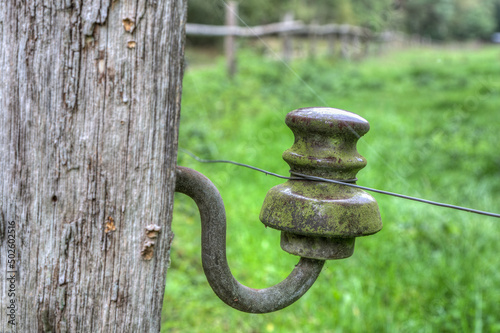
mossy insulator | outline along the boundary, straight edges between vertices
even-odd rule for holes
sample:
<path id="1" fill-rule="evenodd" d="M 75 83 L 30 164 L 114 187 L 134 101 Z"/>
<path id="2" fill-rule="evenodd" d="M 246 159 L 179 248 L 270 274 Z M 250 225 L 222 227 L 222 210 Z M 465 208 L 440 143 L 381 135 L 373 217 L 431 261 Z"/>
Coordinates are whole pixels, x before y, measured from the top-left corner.
<path id="1" fill-rule="evenodd" d="M 374 198 L 363 190 L 338 184 L 308 180 L 290 180 L 285 183 L 274 187 L 268 192 L 261 211 L 260 218 L 265 225 L 282 231 L 281 247 L 287 252 L 305 257 L 320 259 L 338 259 L 348 257 L 353 254 L 355 237 L 370 235 L 381 230 L 382 224 L 378 207 Z M 292 175 L 295 173 L 350 182 L 356 182 L 356 173 L 366 165 L 366 160 L 356 151 L 356 144 L 359 138 L 369 130 L 369 123 L 358 115 L 342 110 L 330 108 L 304 108 L 289 113 L 286 118 L 286 123 L 292 130 L 295 136 L 295 141 L 292 147 L 283 153 L 283 158 L 290 165 Z"/>

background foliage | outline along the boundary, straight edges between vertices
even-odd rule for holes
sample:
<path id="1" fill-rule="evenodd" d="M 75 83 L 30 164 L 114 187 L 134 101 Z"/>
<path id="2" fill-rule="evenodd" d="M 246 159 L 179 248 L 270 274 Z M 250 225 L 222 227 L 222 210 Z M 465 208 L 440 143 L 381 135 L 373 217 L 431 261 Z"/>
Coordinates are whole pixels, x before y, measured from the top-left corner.
<path id="1" fill-rule="evenodd" d="M 388 29 L 402 31 L 412 34 L 417 34 L 439 40 L 466 39 L 478 38 L 483 39 L 489 39 L 491 34 L 496 30 L 500 30 L 500 0 L 414 0 L 408 1 L 400 0 L 246 0 L 239 2 L 239 13 L 242 19 L 246 24 L 255 25 L 280 21 L 286 11 L 292 11 L 296 18 L 308 22 L 315 21 L 319 23 L 347 23 L 365 26 L 377 31 Z M 224 2 L 220 0 L 189 0 L 188 15 L 188 22 L 210 24 L 224 24 Z"/>
<path id="2" fill-rule="evenodd" d="M 357 113 L 369 121 L 372 128 L 359 142 L 358 151 L 368 159 L 368 166 L 358 174 L 359 184 L 500 213 L 500 156 L 497 149 L 500 136 L 500 49 L 491 47 L 479 49 L 413 49 L 356 62 L 328 59 L 295 61 L 289 67 L 248 50 L 239 54 L 239 71 L 232 81 L 227 78 L 223 60 L 215 66 L 198 67 L 193 61 L 185 74 L 179 147 L 188 149 L 205 158 L 231 159 L 283 174 L 287 173 L 288 167 L 280 156 L 293 142 L 293 135 L 284 123 L 284 115 L 293 109 L 316 105 L 337 107 Z M 193 202 L 183 195 L 176 195 L 173 228 L 175 235 L 164 303 L 163 332 L 500 332 L 500 262 L 500 220 L 374 194 L 380 207 L 385 229 L 375 235 L 357 239 L 353 257 L 327 263 L 319 279 L 309 292 L 295 304 L 277 313 L 258 315 L 241 313 L 226 306 L 212 292 L 202 271 L 200 259 L 200 232 L 198 212 Z M 279 232 L 265 228 L 258 220 L 260 208 L 267 191 L 282 180 L 231 165 L 198 163 L 179 151 L 179 164 L 193 168 L 203 173 L 215 183 L 225 200 L 228 218 L 228 260 L 234 274 L 242 283 L 255 288 L 263 288 L 282 281 L 298 260 L 279 249 Z"/>

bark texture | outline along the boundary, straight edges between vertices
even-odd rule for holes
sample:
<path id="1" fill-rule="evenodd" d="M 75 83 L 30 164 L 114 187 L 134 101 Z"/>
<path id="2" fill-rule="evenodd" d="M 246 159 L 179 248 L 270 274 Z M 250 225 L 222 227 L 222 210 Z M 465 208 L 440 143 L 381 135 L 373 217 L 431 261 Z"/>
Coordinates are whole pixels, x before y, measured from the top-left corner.
<path id="1" fill-rule="evenodd" d="M 0 332 L 76 332 L 158 332 L 172 235 L 170 228 L 174 188 L 178 125 L 180 107 L 186 0 L 100 0 L 33 0 L 24 2 L 8 0 L 0 2 L 0 281 Z M 15 221 L 17 266 L 16 295 L 16 327 L 9 325 L 5 310 L 8 304 L 6 274 L 7 246 L 6 227 L 10 221 Z"/>

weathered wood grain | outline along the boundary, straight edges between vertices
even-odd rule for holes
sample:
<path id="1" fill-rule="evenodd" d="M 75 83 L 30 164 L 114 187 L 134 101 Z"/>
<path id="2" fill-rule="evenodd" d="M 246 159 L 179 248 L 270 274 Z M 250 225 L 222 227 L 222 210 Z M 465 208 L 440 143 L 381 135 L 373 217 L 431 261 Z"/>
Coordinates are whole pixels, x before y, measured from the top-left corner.
<path id="1" fill-rule="evenodd" d="M 3 227 L 9 221 L 16 221 L 16 243 L 18 259 L 16 294 L 18 308 L 16 312 L 17 332 L 158 332 L 172 235 L 170 227 L 172 209 L 181 90 L 186 0 L 89 1 L 85 0 L 35 0 L 24 2 L 8 0 L 0 2 L 0 223 Z M 0 332 L 11 332 L 5 313 L 8 299 L 5 288 L 6 238 L 0 235 Z M 161 227 L 157 238 L 147 237 L 145 228 L 150 225 Z"/>

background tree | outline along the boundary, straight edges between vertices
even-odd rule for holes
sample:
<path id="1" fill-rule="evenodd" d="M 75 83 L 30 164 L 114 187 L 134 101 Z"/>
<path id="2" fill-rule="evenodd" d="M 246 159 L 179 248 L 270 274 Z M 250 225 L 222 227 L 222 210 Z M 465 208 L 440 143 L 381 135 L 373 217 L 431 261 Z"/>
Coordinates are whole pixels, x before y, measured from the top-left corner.
<path id="1" fill-rule="evenodd" d="M 487 40 L 495 30 L 497 24 L 497 20 L 495 10 L 495 1 L 489 0 L 484 0 L 472 2 L 463 0 L 455 2 L 455 14 L 450 24 L 451 39 L 468 39 L 479 38 Z"/>
<path id="2" fill-rule="evenodd" d="M 500 1 L 497 1 L 495 5 L 495 15 L 496 27 L 496 31 L 500 31 Z"/>
<path id="3" fill-rule="evenodd" d="M 402 7 L 405 14 L 405 25 L 408 32 L 431 37 L 438 40 L 482 38 L 486 40 L 494 30 L 496 21 L 495 14 L 495 2 L 490 0 L 480 0 L 472 2 L 465 0 L 417 0 L 413 1 L 406 1 Z"/>

